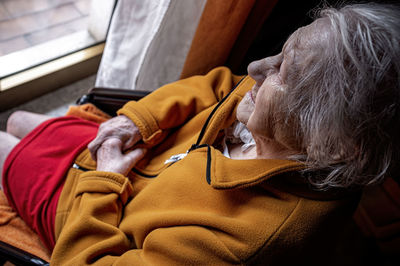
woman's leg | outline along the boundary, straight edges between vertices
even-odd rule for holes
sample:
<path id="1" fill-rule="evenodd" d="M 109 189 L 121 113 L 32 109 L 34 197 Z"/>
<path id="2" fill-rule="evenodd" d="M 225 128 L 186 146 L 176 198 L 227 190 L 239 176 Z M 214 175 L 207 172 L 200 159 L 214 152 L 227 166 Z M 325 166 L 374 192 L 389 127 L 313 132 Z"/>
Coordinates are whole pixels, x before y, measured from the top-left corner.
<path id="1" fill-rule="evenodd" d="M 52 118 L 50 116 L 23 111 L 16 111 L 8 117 L 7 126 L 7 132 L 0 132 L 0 180 L 0 182 L 2 178 L 2 174 L 4 163 L 7 157 L 10 152 L 19 141 L 21 139 L 27 135 L 31 131 L 40 124 L 45 121 Z"/>
<path id="2" fill-rule="evenodd" d="M 7 133 L 8 133 L 20 139 L 26 136 L 26 135 L 40 124 L 45 121 L 52 118 L 52 117 L 46 115 L 33 113 L 25 111 L 17 111 L 12 113 L 8 119 L 7 124 Z"/>
<path id="3" fill-rule="evenodd" d="M 19 139 L 12 135 L 2 131 L 0 131 L 0 186 L 1 188 L 2 180 L 2 176 L 3 166 L 5 161 L 7 157 L 10 152 L 19 141 Z"/>

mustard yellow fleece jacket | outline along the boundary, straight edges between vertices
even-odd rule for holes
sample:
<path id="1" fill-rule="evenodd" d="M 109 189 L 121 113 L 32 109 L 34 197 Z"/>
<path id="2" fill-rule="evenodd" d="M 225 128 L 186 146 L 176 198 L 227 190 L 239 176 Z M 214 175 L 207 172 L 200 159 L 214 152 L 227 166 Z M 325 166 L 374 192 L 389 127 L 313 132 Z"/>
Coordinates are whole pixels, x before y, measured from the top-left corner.
<path id="1" fill-rule="evenodd" d="M 145 158 L 126 176 L 114 173 L 95 171 L 96 166 L 87 150 L 78 156 L 76 163 L 81 169 L 70 168 L 58 205 L 55 228 L 57 241 L 51 260 L 54 265 L 248 265 L 283 265 L 293 262 L 318 260 L 322 255 L 326 257 L 332 245 L 334 237 L 351 215 L 358 198 L 342 193 L 317 192 L 310 189 L 299 171 L 304 165 L 286 160 L 235 160 L 227 158 L 212 145 L 220 141 L 222 130 L 234 123 L 236 106 L 255 82 L 250 78 L 234 76 L 227 68 L 218 68 L 203 76 L 197 76 L 164 86 L 138 102 L 129 102 L 117 113 L 126 115 L 138 126 L 143 137 L 143 144 L 150 148 Z M 188 152 L 187 156 L 174 163 L 163 163 L 173 155 Z"/>

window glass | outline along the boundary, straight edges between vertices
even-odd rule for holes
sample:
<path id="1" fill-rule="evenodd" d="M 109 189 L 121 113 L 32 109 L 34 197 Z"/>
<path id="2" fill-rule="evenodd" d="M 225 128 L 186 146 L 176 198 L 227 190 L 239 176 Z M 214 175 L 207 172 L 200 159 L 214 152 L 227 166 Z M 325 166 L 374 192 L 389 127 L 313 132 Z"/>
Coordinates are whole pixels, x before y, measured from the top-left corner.
<path id="1" fill-rule="evenodd" d="M 114 3 L 114 1 L 106 0 L 0 0 L 0 79 L 41 64 L 104 41 L 105 35 L 107 28 L 102 27 L 103 33 L 98 35 L 98 28 L 94 34 L 91 25 L 108 25 Z M 101 7 L 102 15 L 98 12 Z"/>

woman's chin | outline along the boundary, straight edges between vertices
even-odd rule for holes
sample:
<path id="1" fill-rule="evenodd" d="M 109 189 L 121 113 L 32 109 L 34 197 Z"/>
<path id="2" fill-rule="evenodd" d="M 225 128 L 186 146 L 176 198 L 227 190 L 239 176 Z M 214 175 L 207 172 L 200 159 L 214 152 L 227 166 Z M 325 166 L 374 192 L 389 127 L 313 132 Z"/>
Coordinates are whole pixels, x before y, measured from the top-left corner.
<path id="1" fill-rule="evenodd" d="M 247 108 L 242 108 L 241 109 L 240 104 L 237 109 L 236 117 L 238 121 L 246 125 L 250 117 L 252 112 L 251 111 L 246 109 Z"/>
<path id="2" fill-rule="evenodd" d="M 255 108 L 253 101 L 250 99 L 249 94 L 246 94 L 242 100 L 239 104 L 237 108 L 237 111 L 236 116 L 238 120 L 239 121 L 244 124 L 246 125 L 250 117 L 254 110 L 254 106 Z"/>

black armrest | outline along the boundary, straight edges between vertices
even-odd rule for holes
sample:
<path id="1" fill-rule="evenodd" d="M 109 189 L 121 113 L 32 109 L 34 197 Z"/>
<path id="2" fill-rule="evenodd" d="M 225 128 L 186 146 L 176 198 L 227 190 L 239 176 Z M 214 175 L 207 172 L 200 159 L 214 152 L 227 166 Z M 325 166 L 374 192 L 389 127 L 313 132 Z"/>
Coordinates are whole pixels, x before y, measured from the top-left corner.
<path id="1" fill-rule="evenodd" d="M 7 261 L 8 261 L 16 265 L 49 265 L 49 263 L 38 257 L 20 249 L 10 245 L 4 242 L 0 241 L 0 258 L 1 258 L 0 262 L 3 263 Z"/>
<path id="2" fill-rule="evenodd" d="M 77 104 L 82 105 L 80 104 L 91 103 L 103 111 L 113 116 L 115 115 L 116 111 L 122 107 L 126 102 L 133 100 L 137 101 L 152 92 L 147 91 L 142 91 L 122 89 L 100 88 L 94 88 L 89 91 L 89 93 L 84 95 L 77 100 Z"/>

